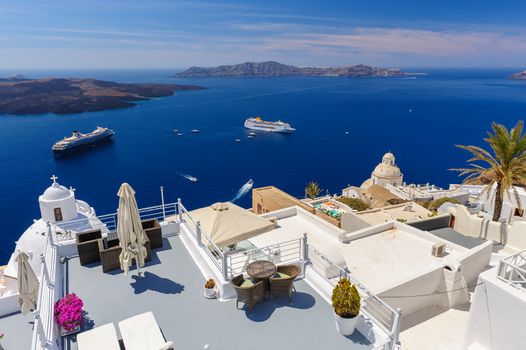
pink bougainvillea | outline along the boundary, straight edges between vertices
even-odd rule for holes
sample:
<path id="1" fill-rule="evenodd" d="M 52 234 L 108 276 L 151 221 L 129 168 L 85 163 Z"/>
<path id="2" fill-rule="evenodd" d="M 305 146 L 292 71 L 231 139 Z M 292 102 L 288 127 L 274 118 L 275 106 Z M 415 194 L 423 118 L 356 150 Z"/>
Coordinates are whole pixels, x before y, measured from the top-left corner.
<path id="1" fill-rule="evenodd" d="M 66 331 L 69 332 L 73 330 L 82 323 L 82 314 L 83 302 L 75 293 L 71 293 L 66 295 L 66 296 L 55 303 L 54 309 L 54 313 L 55 319 L 59 326 Z"/>

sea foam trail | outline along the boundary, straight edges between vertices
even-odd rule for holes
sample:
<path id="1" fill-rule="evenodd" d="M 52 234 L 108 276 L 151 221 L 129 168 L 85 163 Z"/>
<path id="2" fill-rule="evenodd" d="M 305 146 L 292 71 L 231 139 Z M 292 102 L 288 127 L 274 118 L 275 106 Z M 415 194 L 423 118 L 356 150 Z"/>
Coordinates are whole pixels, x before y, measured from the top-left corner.
<path id="1" fill-rule="evenodd" d="M 253 180 L 251 179 L 240 188 L 235 196 L 231 201 L 232 202 L 234 202 L 238 200 L 244 196 L 252 189 L 253 185 Z"/>
<path id="2" fill-rule="evenodd" d="M 181 173 L 177 173 L 182 177 L 185 178 L 193 182 L 196 182 L 198 179 L 195 177 L 188 174 Z"/>

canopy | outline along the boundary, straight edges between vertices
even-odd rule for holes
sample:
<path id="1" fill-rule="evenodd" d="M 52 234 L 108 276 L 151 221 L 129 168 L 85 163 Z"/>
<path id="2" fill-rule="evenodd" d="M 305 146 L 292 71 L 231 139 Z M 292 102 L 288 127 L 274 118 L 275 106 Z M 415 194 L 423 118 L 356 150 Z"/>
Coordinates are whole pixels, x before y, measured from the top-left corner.
<path id="1" fill-rule="evenodd" d="M 25 252 L 20 252 L 17 257 L 16 260 L 18 264 L 18 272 L 17 279 L 19 294 L 19 304 L 21 311 L 24 316 L 29 311 L 36 308 L 39 286 L 39 282 L 28 261 L 28 256 Z"/>
<path id="2" fill-rule="evenodd" d="M 195 220 L 200 221 L 201 227 L 205 234 L 220 248 L 251 238 L 274 228 L 276 224 L 269 220 L 256 215 L 230 202 L 217 203 L 210 206 L 195 210 L 190 212 L 191 217 Z"/>
<path id="3" fill-rule="evenodd" d="M 145 239 L 145 234 L 141 222 L 135 197 L 135 192 L 129 184 L 123 183 L 118 191 L 119 201 L 119 205 L 117 221 L 117 233 L 119 240 L 119 244 L 122 250 L 119 256 L 120 265 L 126 276 L 134 258 L 135 259 L 140 273 L 140 268 L 144 266 L 144 262 L 147 254 L 146 248 L 144 247 Z"/>

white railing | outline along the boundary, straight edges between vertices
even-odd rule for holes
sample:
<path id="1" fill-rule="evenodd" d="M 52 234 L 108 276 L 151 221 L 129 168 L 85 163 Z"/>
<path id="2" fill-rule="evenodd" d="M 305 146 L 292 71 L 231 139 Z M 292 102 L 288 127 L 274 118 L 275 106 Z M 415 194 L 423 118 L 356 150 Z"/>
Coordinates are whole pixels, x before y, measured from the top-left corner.
<path id="1" fill-rule="evenodd" d="M 227 253 L 226 256 L 229 278 L 245 272 L 247 265 L 252 262 L 258 260 L 268 260 L 276 264 L 301 260 L 302 254 L 302 239 L 295 239 L 288 241 L 271 245 L 261 248 L 256 248 L 238 252 Z"/>
<path id="2" fill-rule="evenodd" d="M 517 288 L 524 290 L 526 289 L 526 250 L 515 254 L 502 259 L 498 262 L 497 276 L 499 279 Z"/>
<path id="3" fill-rule="evenodd" d="M 95 229 L 101 229 L 102 232 L 107 234 L 109 239 L 116 239 L 117 219 L 118 215 L 117 213 L 113 213 L 90 218 L 86 218 L 56 223 L 56 228 L 54 228 L 53 233 L 57 241 L 64 241 L 74 238 L 75 232 L 80 232 Z M 139 209 L 139 213 L 141 220 L 145 220 L 154 219 L 163 220 L 167 217 L 177 215 L 177 203 L 169 203 L 163 205 L 148 207 Z"/>
<path id="4" fill-rule="evenodd" d="M 224 252 L 210 239 L 208 234 L 202 230 L 201 226 L 199 221 L 195 220 L 181 202 L 178 198 L 177 207 L 178 218 L 180 222 L 185 224 L 185 225 L 196 241 L 198 245 L 206 254 L 221 273 L 226 280 L 228 280 L 228 266 L 226 263 L 226 257 Z"/>
<path id="5" fill-rule="evenodd" d="M 334 287 L 340 278 L 348 278 L 359 290 L 362 297 L 362 306 L 361 311 L 386 333 L 390 336 L 391 341 L 383 347 L 386 350 L 393 350 L 399 343 L 399 339 L 401 316 L 401 309 L 395 310 L 385 302 L 369 290 L 349 273 L 343 268 L 333 262 L 313 246 L 309 244 L 305 241 L 304 243 L 307 247 L 303 249 L 308 253 L 304 257 L 309 260 L 314 270 L 323 278 Z"/>
<path id="6" fill-rule="evenodd" d="M 57 270 L 59 267 L 59 258 L 56 247 L 54 244 L 51 229 L 48 223 L 48 229 L 46 242 L 44 251 L 40 258 L 42 262 L 40 274 L 40 282 L 37 300 L 36 310 L 34 312 L 34 323 L 31 350 L 50 349 L 59 349 L 59 345 L 54 320 L 54 304 L 56 299 L 61 296 L 61 281 L 58 277 L 61 272 Z"/>

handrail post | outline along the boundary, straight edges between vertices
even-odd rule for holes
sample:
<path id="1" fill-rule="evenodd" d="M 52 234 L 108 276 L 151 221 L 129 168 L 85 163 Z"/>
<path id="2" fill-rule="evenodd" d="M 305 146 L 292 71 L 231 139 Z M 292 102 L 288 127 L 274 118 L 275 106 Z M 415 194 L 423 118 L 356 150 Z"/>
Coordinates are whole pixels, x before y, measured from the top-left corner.
<path id="1" fill-rule="evenodd" d="M 47 234 L 48 238 L 50 244 L 52 245 L 54 244 L 53 241 L 51 225 L 48 220 L 47 225 L 48 230 Z"/>
<path id="2" fill-rule="evenodd" d="M 196 224 L 196 237 L 198 245 L 201 246 L 202 244 L 202 233 L 200 221 L 197 221 Z"/>
<path id="3" fill-rule="evenodd" d="M 45 348 L 47 345 L 47 341 L 45 331 L 42 324 L 38 310 L 35 310 L 34 313 L 34 317 L 36 325 L 38 329 L 37 334 L 42 347 Z"/>
<path id="4" fill-rule="evenodd" d="M 303 236 L 302 240 L 303 246 L 303 260 L 305 261 L 309 260 L 308 247 L 307 233 L 304 233 Z"/>
<path id="5" fill-rule="evenodd" d="M 163 220 L 167 219 L 166 218 L 165 208 L 164 193 L 164 187 L 162 186 L 160 186 L 161 200 L 162 210 L 163 216 Z"/>
<path id="6" fill-rule="evenodd" d="M 182 222 L 182 205 L 181 198 L 178 198 L 177 201 L 177 209 L 178 219 L 181 224 Z"/>
<path id="7" fill-rule="evenodd" d="M 222 254 L 222 267 L 223 277 L 225 281 L 227 281 L 229 280 L 228 275 L 228 262 L 229 252 L 226 252 Z"/>
<path id="8" fill-rule="evenodd" d="M 393 318 L 392 323 L 393 321 L 392 332 L 392 344 L 391 348 L 394 349 L 397 344 L 398 346 L 399 342 L 399 337 L 401 322 L 401 318 L 402 310 L 399 306 L 395 311 Z"/>

